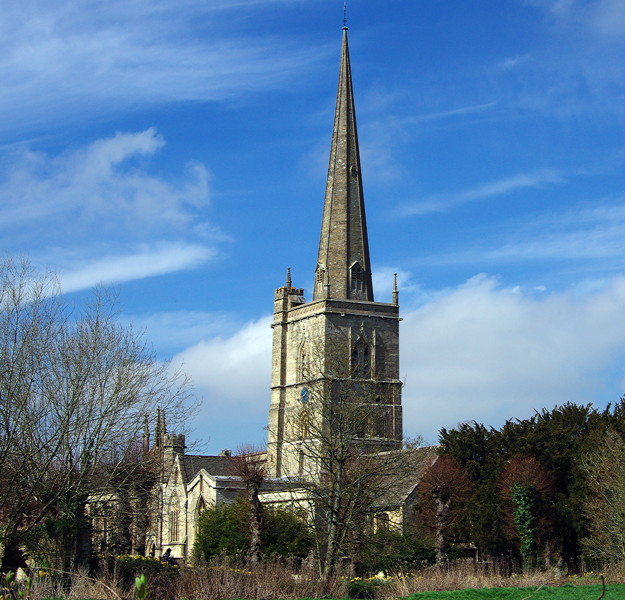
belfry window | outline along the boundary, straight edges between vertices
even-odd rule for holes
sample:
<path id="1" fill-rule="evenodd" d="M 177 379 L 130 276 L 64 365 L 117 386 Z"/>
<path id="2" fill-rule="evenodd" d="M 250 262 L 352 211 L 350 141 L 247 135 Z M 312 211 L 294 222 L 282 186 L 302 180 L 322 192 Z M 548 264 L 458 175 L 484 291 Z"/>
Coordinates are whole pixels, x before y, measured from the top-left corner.
<path id="1" fill-rule="evenodd" d="M 316 269 L 315 280 L 315 286 L 317 293 L 323 295 L 324 290 L 325 276 L 325 268 L 320 264 L 318 264 Z"/>
<path id="2" fill-rule="evenodd" d="M 352 266 L 350 270 L 350 287 L 353 298 L 358 299 L 363 299 L 365 290 L 364 279 L 364 271 L 361 266 L 357 261 Z"/>
<path id="3" fill-rule="evenodd" d="M 371 363 L 370 358 L 370 349 L 367 343 L 361 338 L 359 338 L 353 348 L 352 353 L 352 374 L 356 377 L 366 378 L 370 376 L 371 369 L 370 367 Z"/>

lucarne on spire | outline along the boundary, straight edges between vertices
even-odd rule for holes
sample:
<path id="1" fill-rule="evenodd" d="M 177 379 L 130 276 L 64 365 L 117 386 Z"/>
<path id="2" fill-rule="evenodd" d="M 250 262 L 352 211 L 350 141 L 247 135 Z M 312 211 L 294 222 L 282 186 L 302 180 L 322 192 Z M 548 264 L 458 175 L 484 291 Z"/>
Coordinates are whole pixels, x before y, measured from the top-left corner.
<path id="1" fill-rule="evenodd" d="M 313 300 L 328 298 L 374 301 L 371 277 L 370 264 L 358 141 L 347 36 L 347 28 L 343 26 L 343 36 L 336 107 L 317 264 Z"/>

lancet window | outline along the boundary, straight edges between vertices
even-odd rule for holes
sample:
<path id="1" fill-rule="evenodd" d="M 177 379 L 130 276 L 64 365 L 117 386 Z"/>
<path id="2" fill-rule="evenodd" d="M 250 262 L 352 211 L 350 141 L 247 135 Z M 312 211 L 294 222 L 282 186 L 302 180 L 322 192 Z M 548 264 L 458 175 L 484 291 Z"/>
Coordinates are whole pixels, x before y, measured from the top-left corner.
<path id="1" fill-rule="evenodd" d="M 170 542 L 174 542 L 178 541 L 179 537 L 179 516 L 180 512 L 179 505 L 179 501 L 177 495 L 174 495 L 171 499 L 170 503 L 169 518 L 169 536 Z"/>
<path id="2" fill-rule="evenodd" d="M 353 376 L 361 378 L 366 378 L 370 377 L 371 371 L 370 348 L 366 341 L 361 336 L 354 345 L 352 351 L 352 372 Z"/>

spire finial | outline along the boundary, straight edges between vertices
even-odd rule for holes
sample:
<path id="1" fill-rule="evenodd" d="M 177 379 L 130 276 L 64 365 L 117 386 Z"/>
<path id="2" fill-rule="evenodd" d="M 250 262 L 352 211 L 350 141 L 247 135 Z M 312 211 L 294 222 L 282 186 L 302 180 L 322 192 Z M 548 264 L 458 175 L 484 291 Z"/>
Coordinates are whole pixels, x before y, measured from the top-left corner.
<path id="1" fill-rule="evenodd" d="M 343 29 L 347 29 L 347 0 L 344 0 L 344 16 Z"/>
<path id="2" fill-rule="evenodd" d="M 286 286 L 286 287 L 290 289 L 292 286 L 291 274 L 291 270 L 289 266 L 287 269 Z"/>

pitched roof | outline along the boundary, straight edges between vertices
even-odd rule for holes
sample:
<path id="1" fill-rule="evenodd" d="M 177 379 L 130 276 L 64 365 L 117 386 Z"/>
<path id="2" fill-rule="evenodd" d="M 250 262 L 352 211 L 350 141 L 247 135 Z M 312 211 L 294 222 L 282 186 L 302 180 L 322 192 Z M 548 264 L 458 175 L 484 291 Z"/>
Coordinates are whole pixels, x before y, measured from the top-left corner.
<path id="1" fill-rule="evenodd" d="M 379 484 L 381 492 L 372 504 L 373 508 L 384 508 L 397 507 L 403 504 L 419 484 L 426 472 L 434 463 L 438 457 L 438 446 L 430 446 L 407 450 L 393 451 L 397 457 L 397 463 L 389 469 L 382 469 Z M 381 460 L 393 453 L 384 453 L 380 455 Z"/>
<path id="2" fill-rule="evenodd" d="M 192 455 L 185 455 L 181 457 L 181 462 L 185 471 L 186 481 L 190 481 L 203 469 L 212 476 L 235 476 L 234 463 L 235 457 L 222 455 L 216 456 Z"/>

